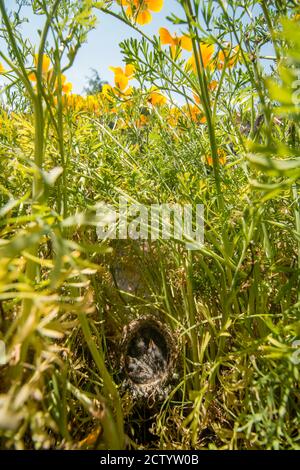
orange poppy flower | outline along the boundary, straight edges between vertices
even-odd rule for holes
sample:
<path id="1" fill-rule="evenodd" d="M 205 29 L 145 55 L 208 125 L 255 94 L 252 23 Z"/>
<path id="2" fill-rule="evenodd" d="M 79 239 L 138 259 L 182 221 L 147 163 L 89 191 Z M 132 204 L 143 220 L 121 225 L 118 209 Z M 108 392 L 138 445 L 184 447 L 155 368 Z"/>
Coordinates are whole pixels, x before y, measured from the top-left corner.
<path id="1" fill-rule="evenodd" d="M 164 104 L 167 102 L 167 98 L 163 95 L 154 87 L 150 90 L 150 92 L 147 101 L 154 106 L 156 105 L 159 106 Z"/>
<path id="2" fill-rule="evenodd" d="M 115 76 L 114 78 L 116 87 L 120 89 L 118 90 L 124 91 L 126 88 L 130 79 L 132 79 L 135 71 L 134 66 L 131 64 L 126 64 L 125 68 L 123 69 L 120 67 L 109 67 L 110 70 L 114 72 Z"/>
<path id="3" fill-rule="evenodd" d="M 212 57 L 214 50 L 214 49 L 213 45 L 209 44 L 201 43 L 200 46 L 201 54 L 204 68 L 206 68 L 210 66 L 211 65 Z M 187 66 L 192 68 L 196 74 L 196 63 L 194 54 L 188 59 L 187 64 Z M 199 60 L 200 62 L 200 58 L 199 56 Z"/>
<path id="4" fill-rule="evenodd" d="M 190 118 L 195 122 L 199 122 L 202 124 L 204 124 L 206 122 L 206 118 L 202 110 L 196 105 L 189 106 Z"/>
<path id="5" fill-rule="evenodd" d="M 42 63 L 42 74 L 43 78 L 48 78 L 48 76 L 52 71 L 50 68 L 51 62 L 49 57 L 45 54 L 43 54 Z M 28 76 L 29 80 L 35 82 L 37 81 L 35 72 L 31 72 Z M 38 62 L 38 54 L 35 54 L 34 57 L 34 62 L 35 68 L 37 68 Z"/>
<path id="6" fill-rule="evenodd" d="M 218 154 L 218 158 L 219 162 L 221 165 L 225 165 L 226 163 L 226 154 L 224 149 L 220 148 L 219 148 L 217 152 Z M 213 166 L 213 159 L 211 155 L 207 155 L 206 157 L 207 163 L 208 165 Z"/>
<path id="7" fill-rule="evenodd" d="M 51 80 L 53 72 L 53 68 L 50 68 L 51 63 L 50 58 L 46 55 L 44 53 L 42 60 L 42 76 L 49 86 L 49 84 Z M 72 83 L 68 82 L 66 84 L 66 76 L 62 74 L 61 77 L 62 92 L 66 94 L 67 96 L 71 92 L 73 87 Z M 33 82 L 37 82 L 37 76 L 35 71 L 28 74 L 28 78 Z M 38 54 L 35 54 L 34 58 L 34 62 L 36 68 L 38 64 Z M 58 82 L 57 77 L 54 84 L 54 88 L 56 92 L 58 88 Z"/>
<path id="8" fill-rule="evenodd" d="M 225 66 L 230 68 L 236 65 L 238 58 L 240 49 L 238 45 L 230 50 L 230 47 L 228 47 L 218 53 L 216 59 L 216 65 L 219 70 Z"/>
<path id="9" fill-rule="evenodd" d="M 174 57 L 176 52 L 177 47 L 180 47 L 188 51 L 192 51 L 192 42 L 190 38 L 184 35 L 180 37 L 179 37 L 175 34 L 173 37 L 170 33 L 166 28 L 160 28 L 159 31 L 160 38 L 161 44 L 166 45 L 170 45 L 171 51 L 172 56 Z"/>
<path id="10" fill-rule="evenodd" d="M 143 127 L 148 124 L 149 118 L 143 114 L 142 113 L 138 119 L 137 119 L 135 123 L 136 127 Z"/>
<path id="11" fill-rule="evenodd" d="M 62 89 L 63 93 L 68 94 L 66 95 L 70 94 L 73 88 L 73 87 L 72 83 L 68 82 L 69 83 L 62 84 Z"/>
<path id="12" fill-rule="evenodd" d="M 121 0 L 121 5 L 127 7 L 126 11 L 126 15 L 130 18 L 134 19 L 138 24 L 142 25 L 149 24 L 152 20 L 152 16 L 151 12 L 158 12 L 162 10 L 163 4 L 163 0 Z"/>
<path id="13" fill-rule="evenodd" d="M 51 62 L 49 57 L 45 54 L 43 54 L 42 63 L 42 72 L 43 76 L 46 76 L 48 73 L 50 68 Z M 34 62 L 36 68 L 38 64 L 38 54 L 35 54 L 34 58 Z"/>

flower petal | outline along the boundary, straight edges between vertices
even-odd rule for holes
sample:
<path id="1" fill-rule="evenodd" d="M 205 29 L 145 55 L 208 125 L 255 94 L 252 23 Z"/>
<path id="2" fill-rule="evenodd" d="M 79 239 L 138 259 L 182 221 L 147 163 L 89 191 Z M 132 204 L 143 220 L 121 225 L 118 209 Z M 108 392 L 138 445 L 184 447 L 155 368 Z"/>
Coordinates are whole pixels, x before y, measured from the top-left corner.
<path id="1" fill-rule="evenodd" d="M 135 67 L 131 64 L 126 64 L 125 69 L 125 74 L 127 77 L 131 77 L 133 76 L 135 71 Z"/>
<path id="2" fill-rule="evenodd" d="M 42 73 L 43 75 L 47 74 L 48 71 L 51 64 L 50 58 L 45 54 L 43 54 L 42 63 Z M 38 54 L 35 54 L 34 59 L 35 66 L 37 67 L 38 61 Z"/>
<path id="3" fill-rule="evenodd" d="M 164 0 L 145 0 L 146 7 L 151 11 L 156 12 L 160 12 L 163 7 Z"/>
<path id="4" fill-rule="evenodd" d="M 191 52 L 193 48 L 192 47 L 192 40 L 188 36 L 182 35 L 180 39 L 180 46 L 184 49 L 190 52 Z"/>
<path id="5" fill-rule="evenodd" d="M 28 74 L 28 77 L 30 81 L 35 82 L 37 81 L 35 72 L 32 72 Z"/>
<path id="6" fill-rule="evenodd" d="M 116 74 L 123 74 L 123 71 L 121 67 L 116 67 L 110 66 L 109 69 L 110 70 L 114 72 Z"/>
<path id="7" fill-rule="evenodd" d="M 207 66 L 211 60 L 214 50 L 214 49 L 213 45 L 209 44 L 204 44 L 203 42 L 200 46 L 201 53 L 204 67 L 208 67 Z"/>
<path id="8" fill-rule="evenodd" d="M 174 39 L 166 28 L 161 27 L 159 30 L 159 32 L 161 44 L 166 45 L 171 45 L 171 46 L 175 45 L 175 41 Z"/>
<path id="9" fill-rule="evenodd" d="M 181 53 L 181 51 L 179 50 L 177 45 L 172 45 L 174 46 L 170 46 L 171 54 L 172 59 L 174 60 L 179 57 L 180 57 Z"/>
<path id="10" fill-rule="evenodd" d="M 64 85 L 66 81 L 66 76 L 63 74 L 61 74 L 61 81 L 62 85 Z"/>
<path id="11" fill-rule="evenodd" d="M 62 86 L 62 90 L 65 94 L 69 94 L 72 90 L 73 86 L 72 83 L 69 82 L 67 83 Z"/>
<path id="12" fill-rule="evenodd" d="M 145 11 L 139 11 L 137 15 L 136 16 L 136 22 L 141 25 L 149 24 L 152 20 L 152 16 L 150 12 L 147 10 L 143 10 Z"/>
<path id="13" fill-rule="evenodd" d="M 196 72 L 196 67 L 194 54 L 187 60 L 186 64 L 186 68 L 189 72 L 190 69 L 193 69 L 194 72 Z"/>
<path id="14" fill-rule="evenodd" d="M 124 73 L 119 73 L 115 75 L 115 85 L 122 91 L 127 87 L 129 79 L 128 78 Z"/>
<path id="15" fill-rule="evenodd" d="M 154 88 L 154 89 L 151 90 L 148 98 L 148 102 L 155 106 L 156 105 L 162 105 L 166 103 L 167 102 L 167 98 Z"/>

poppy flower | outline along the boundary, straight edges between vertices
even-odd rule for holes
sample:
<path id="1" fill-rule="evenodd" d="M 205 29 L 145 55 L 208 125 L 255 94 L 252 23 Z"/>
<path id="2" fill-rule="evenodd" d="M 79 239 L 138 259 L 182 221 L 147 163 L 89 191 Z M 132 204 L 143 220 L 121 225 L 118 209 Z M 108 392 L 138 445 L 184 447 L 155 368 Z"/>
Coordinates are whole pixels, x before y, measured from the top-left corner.
<path id="1" fill-rule="evenodd" d="M 72 83 L 65 81 L 67 80 L 65 75 L 61 74 L 60 78 L 61 82 L 62 92 L 66 94 L 69 94 L 72 90 L 73 86 Z M 55 89 L 57 90 L 59 85 L 58 84 L 58 79 L 56 79 L 55 82 Z"/>
<path id="2" fill-rule="evenodd" d="M 70 94 L 73 88 L 73 87 L 72 83 L 68 82 L 66 83 L 62 83 L 62 89 L 63 93 L 68 94 Z"/>
<path id="3" fill-rule="evenodd" d="M 148 124 L 149 118 L 143 114 L 142 113 L 138 119 L 137 119 L 135 123 L 136 127 L 141 128 L 139 127 L 143 127 Z"/>
<path id="4" fill-rule="evenodd" d="M 159 106 L 164 104 L 167 102 L 167 98 L 159 92 L 157 88 L 153 87 L 152 87 L 149 94 L 147 101 L 154 106 Z"/>
<path id="5" fill-rule="evenodd" d="M 172 57 L 174 57 L 176 52 L 177 47 L 179 47 L 188 51 L 192 51 L 192 42 L 190 38 L 184 35 L 179 37 L 175 34 L 173 37 L 170 33 L 166 28 L 160 28 L 159 31 L 160 38 L 161 44 L 170 46 L 171 50 Z"/>
<path id="6" fill-rule="evenodd" d="M 201 122 L 199 123 L 203 124 L 206 122 L 206 118 L 203 112 L 197 105 L 193 105 L 189 107 L 190 115 L 192 121 L 197 122 Z"/>
<path id="7" fill-rule="evenodd" d="M 51 63 L 50 58 L 45 54 L 43 54 L 42 63 L 42 73 L 43 75 L 47 75 L 49 71 Z M 34 60 L 35 66 L 36 68 L 38 65 L 38 54 L 35 54 Z"/>
<path id="8" fill-rule="evenodd" d="M 43 54 L 42 63 L 42 74 L 43 78 L 47 78 L 51 71 L 50 68 L 51 62 L 49 57 L 45 54 Z M 31 72 L 28 76 L 28 77 L 31 81 L 35 82 L 37 81 L 35 72 Z M 35 54 L 34 59 L 34 65 L 36 69 L 38 65 L 38 54 Z"/>
<path id="9" fill-rule="evenodd" d="M 237 62 L 239 54 L 239 46 L 237 46 L 231 49 L 229 48 L 231 47 L 227 47 L 222 50 L 217 54 L 216 61 L 216 68 L 221 69 L 225 66 L 230 68 L 234 66 Z"/>
<path id="10" fill-rule="evenodd" d="M 225 165 L 226 163 L 226 154 L 224 149 L 220 148 L 219 148 L 217 152 L 218 154 L 218 158 L 219 162 L 221 165 Z M 213 166 L 213 159 L 211 155 L 207 155 L 206 157 L 207 163 L 208 165 Z"/>
<path id="11" fill-rule="evenodd" d="M 131 64 L 126 64 L 125 68 L 123 69 L 120 67 L 109 67 L 110 70 L 114 72 L 115 76 L 114 78 L 116 87 L 123 91 L 125 90 L 127 86 L 130 79 L 133 78 L 134 72 L 135 70 L 133 65 Z"/>
<path id="12" fill-rule="evenodd" d="M 45 54 L 44 53 L 42 60 L 42 75 L 43 79 L 49 83 L 51 79 L 53 73 L 53 69 L 51 67 L 50 69 L 51 62 L 49 57 Z M 71 82 L 66 82 L 66 76 L 62 74 L 61 75 L 61 81 L 62 89 L 63 93 L 68 94 L 72 91 L 73 86 Z M 30 73 L 29 73 L 28 77 L 32 82 L 36 82 L 37 80 L 37 76 L 35 71 Z M 38 54 L 35 54 L 34 59 L 34 64 L 37 69 L 38 63 Z M 55 91 L 56 90 L 57 92 L 58 86 L 58 82 L 57 77 L 54 84 Z"/>
<path id="13" fill-rule="evenodd" d="M 126 15 L 130 18 L 134 19 L 138 24 L 142 25 L 149 24 L 152 20 L 152 16 L 151 12 L 158 12 L 162 10 L 163 4 L 163 0 L 121 0 L 121 5 L 127 7 L 126 11 Z"/>
<path id="14" fill-rule="evenodd" d="M 201 54 L 204 68 L 210 67 L 214 50 L 214 49 L 213 45 L 209 44 L 201 43 L 200 46 Z M 188 67 L 192 67 L 193 70 L 196 74 L 196 63 L 194 54 L 188 59 L 187 64 Z M 200 60 L 200 55 L 199 57 L 199 62 Z"/>

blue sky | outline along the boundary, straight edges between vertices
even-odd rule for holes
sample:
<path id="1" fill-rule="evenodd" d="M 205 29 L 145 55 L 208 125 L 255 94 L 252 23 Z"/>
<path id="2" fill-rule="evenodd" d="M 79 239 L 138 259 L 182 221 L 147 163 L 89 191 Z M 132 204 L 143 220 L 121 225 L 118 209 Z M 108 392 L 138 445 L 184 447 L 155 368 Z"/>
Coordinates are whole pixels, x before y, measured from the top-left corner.
<path id="1" fill-rule="evenodd" d="M 79 51 L 73 66 L 67 73 L 67 79 L 73 83 L 73 93 L 82 93 L 84 87 L 87 83 L 87 77 L 91 75 L 91 67 L 98 71 L 101 78 L 113 84 L 114 75 L 109 69 L 110 65 L 117 66 L 122 65 L 122 56 L 120 52 L 119 43 L 126 38 L 133 37 L 140 38 L 139 34 L 129 27 L 111 16 L 96 10 L 98 21 L 96 28 L 88 34 L 88 42 L 84 44 Z M 180 30 L 180 26 L 174 26 L 165 18 L 173 12 L 180 17 L 184 16 L 181 7 L 176 0 L 165 0 L 162 11 L 158 13 L 153 13 L 153 21 L 148 25 L 142 27 L 145 32 L 151 36 L 158 33 L 160 27 L 166 27 L 171 31 Z M 38 39 L 37 29 L 41 27 L 46 18 L 37 15 L 33 15 L 31 7 L 25 7 L 22 14 L 27 17 L 29 21 L 23 25 L 24 36 L 28 38 L 32 44 L 37 43 Z M 12 7 L 16 0 L 6 0 L 7 7 Z M 264 52 L 267 53 L 273 53 L 268 46 Z M 0 43 L 1 46 L 5 49 L 4 45 Z"/>
<path id="2" fill-rule="evenodd" d="M 90 68 L 97 69 L 101 78 L 113 84 L 114 74 L 108 69 L 111 65 L 115 66 L 122 65 L 122 56 L 120 52 L 119 43 L 126 38 L 133 37 L 141 37 L 134 30 L 112 17 L 101 12 L 97 11 L 98 22 L 95 30 L 91 31 L 88 37 L 88 42 L 82 46 L 78 53 L 73 67 L 67 73 L 67 79 L 73 83 L 73 92 L 78 93 L 82 93 L 84 87 L 87 83 L 87 76 L 91 74 Z M 165 0 L 163 8 L 160 13 L 153 13 L 153 21 L 148 25 L 142 26 L 145 33 L 151 36 L 157 33 L 160 27 L 165 26 L 171 31 L 175 29 L 171 23 L 165 18 L 171 13 L 175 13 L 182 17 L 182 9 L 176 0 Z M 23 28 L 25 34 L 34 44 L 37 39 L 37 29 L 41 26 L 40 17 L 32 15 L 30 7 L 23 10 L 30 20 Z"/>

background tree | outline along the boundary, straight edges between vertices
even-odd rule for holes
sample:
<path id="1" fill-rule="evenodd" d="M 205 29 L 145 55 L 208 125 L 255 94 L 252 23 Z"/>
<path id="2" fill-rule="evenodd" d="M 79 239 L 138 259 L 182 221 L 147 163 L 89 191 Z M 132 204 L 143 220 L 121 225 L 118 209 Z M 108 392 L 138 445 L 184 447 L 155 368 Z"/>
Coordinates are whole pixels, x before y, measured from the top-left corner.
<path id="1" fill-rule="evenodd" d="M 103 85 L 108 83 L 107 81 L 103 81 L 100 76 L 97 70 L 96 70 L 92 68 L 91 71 L 92 72 L 91 76 L 87 78 L 88 80 L 88 85 L 84 88 L 84 92 L 88 95 L 94 95 L 102 91 L 102 89 Z"/>

